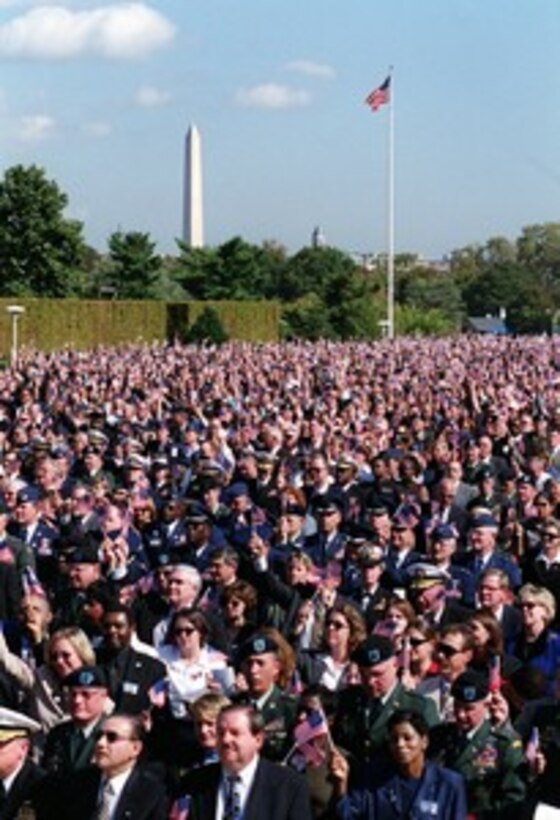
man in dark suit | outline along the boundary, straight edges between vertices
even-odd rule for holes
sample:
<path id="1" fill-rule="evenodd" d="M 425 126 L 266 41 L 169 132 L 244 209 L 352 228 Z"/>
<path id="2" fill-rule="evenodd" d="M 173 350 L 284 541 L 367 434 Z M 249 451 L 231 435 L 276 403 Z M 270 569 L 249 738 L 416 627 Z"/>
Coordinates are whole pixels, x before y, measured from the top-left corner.
<path id="1" fill-rule="evenodd" d="M 41 730 L 41 726 L 27 716 L 15 711 L 0 707 L 0 820 L 10 820 L 19 816 L 19 811 L 25 806 L 38 806 L 40 785 L 46 773 L 29 759 L 30 743 L 30 735 Z"/>
<path id="2" fill-rule="evenodd" d="M 149 706 L 148 692 L 152 686 L 166 676 L 166 668 L 159 660 L 134 650 L 131 645 L 134 624 L 131 610 L 124 605 L 115 603 L 109 605 L 104 614 L 103 621 L 104 641 L 97 653 L 98 663 L 102 664 L 106 672 L 110 696 L 114 703 L 116 711 L 128 714 L 138 714 Z"/>
<path id="3" fill-rule="evenodd" d="M 477 591 L 477 595 L 480 606 L 490 611 L 502 628 L 504 643 L 505 647 L 510 647 L 516 641 L 523 629 L 523 622 L 520 609 L 511 604 L 512 594 L 507 574 L 500 569 L 490 568 L 482 573 L 479 580 Z"/>
<path id="4" fill-rule="evenodd" d="M 93 752 L 93 767 L 73 775 L 63 782 L 54 801 L 57 820 L 70 820 L 109 817 L 113 820 L 166 820 L 168 816 L 168 802 L 164 787 L 157 775 L 155 768 L 142 765 L 140 761 L 144 742 L 144 732 L 140 719 L 126 715 L 114 715 L 105 719 L 98 732 Z"/>
<path id="5" fill-rule="evenodd" d="M 248 706 L 228 706 L 222 711 L 218 720 L 218 751 L 221 764 L 214 764 L 198 770 L 196 776 L 188 784 L 190 791 L 189 820 L 207 820 L 211 818 L 230 820 L 241 817 L 245 820 L 311 820 L 311 808 L 306 779 L 292 769 L 280 766 L 260 757 L 264 736 L 262 716 Z"/>

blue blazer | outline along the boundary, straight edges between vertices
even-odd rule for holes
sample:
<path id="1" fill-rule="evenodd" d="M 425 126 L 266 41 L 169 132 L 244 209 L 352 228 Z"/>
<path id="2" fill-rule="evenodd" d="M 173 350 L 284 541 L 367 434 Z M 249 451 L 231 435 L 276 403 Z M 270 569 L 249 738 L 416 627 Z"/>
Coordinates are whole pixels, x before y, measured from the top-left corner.
<path id="1" fill-rule="evenodd" d="M 428 761 L 427 760 L 416 796 L 409 812 L 404 814 L 398 787 L 399 777 L 394 768 L 386 769 L 378 776 L 374 776 L 366 788 L 351 790 L 337 805 L 337 816 L 342 820 L 464 820 L 467 816 L 466 794 L 462 776 L 455 772 Z"/>

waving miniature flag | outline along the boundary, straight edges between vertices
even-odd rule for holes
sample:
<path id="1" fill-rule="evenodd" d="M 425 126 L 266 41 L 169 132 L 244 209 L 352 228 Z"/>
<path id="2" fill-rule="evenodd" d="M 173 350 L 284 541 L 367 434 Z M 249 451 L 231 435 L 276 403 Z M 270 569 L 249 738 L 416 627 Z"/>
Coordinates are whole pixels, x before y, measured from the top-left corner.
<path id="1" fill-rule="evenodd" d="M 328 727 L 326 719 L 323 713 L 318 710 L 311 710 L 305 720 L 299 723 L 294 730 L 294 737 L 299 748 L 314 739 L 319 737 L 328 735 Z"/>
<path id="2" fill-rule="evenodd" d="M 189 796 L 184 796 L 177 799 L 172 805 L 169 816 L 169 820 L 188 820 L 189 811 L 191 799 Z"/>
<path id="3" fill-rule="evenodd" d="M 500 691 L 502 682 L 501 675 L 501 660 L 499 654 L 494 654 L 491 659 L 489 674 L 489 689 L 492 693 Z"/>
<path id="4" fill-rule="evenodd" d="M 536 756 L 539 751 L 540 747 L 540 742 L 539 731 L 538 727 L 532 727 L 531 734 L 526 746 L 525 753 L 526 760 L 530 763 L 534 763 Z"/>
<path id="5" fill-rule="evenodd" d="M 151 686 L 148 692 L 148 697 L 152 706 L 159 708 L 163 708 L 166 702 L 168 691 L 168 682 L 166 679 L 162 678 Z"/>

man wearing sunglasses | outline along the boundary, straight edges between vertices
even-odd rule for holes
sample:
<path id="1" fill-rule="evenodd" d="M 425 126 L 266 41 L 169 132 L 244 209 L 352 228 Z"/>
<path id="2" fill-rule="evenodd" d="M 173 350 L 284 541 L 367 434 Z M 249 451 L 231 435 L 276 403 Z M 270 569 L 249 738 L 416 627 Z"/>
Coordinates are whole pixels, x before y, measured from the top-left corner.
<path id="1" fill-rule="evenodd" d="M 168 803 L 165 790 L 153 767 L 142 765 L 141 760 L 144 744 L 144 730 L 140 719 L 127 715 L 115 715 L 104 719 L 97 733 L 93 753 L 93 768 L 74 775 L 62 784 L 56 808 L 58 820 L 74 820 L 78 818 L 95 818 L 99 820 L 124 820 L 129 817 L 138 820 L 165 820 L 168 816 Z"/>
<path id="2" fill-rule="evenodd" d="M 465 624 L 453 624 L 443 628 L 436 646 L 435 657 L 438 662 L 440 671 L 438 675 L 428 677 L 421 682 L 416 689 L 418 693 L 430 698 L 434 702 L 441 720 L 454 721 L 454 706 L 451 692 L 454 681 L 465 672 L 473 656 L 474 644 L 473 636 L 469 626 Z"/>

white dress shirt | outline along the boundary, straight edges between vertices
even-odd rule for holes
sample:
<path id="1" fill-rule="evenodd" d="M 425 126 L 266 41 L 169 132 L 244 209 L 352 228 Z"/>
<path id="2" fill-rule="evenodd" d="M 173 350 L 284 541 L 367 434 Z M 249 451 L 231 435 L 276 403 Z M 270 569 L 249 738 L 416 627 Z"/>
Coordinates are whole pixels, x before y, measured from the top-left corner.
<path id="1" fill-rule="evenodd" d="M 237 789 L 239 796 L 240 813 L 239 820 L 243 820 L 245 809 L 250 791 L 253 784 L 260 757 L 256 754 L 252 761 L 242 770 L 237 775 L 240 779 L 237 785 Z M 223 820 L 225 807 L 226 789 L 226 779 L 229 773 L 223 770 L 217 799 L 215 820 Z"/>

